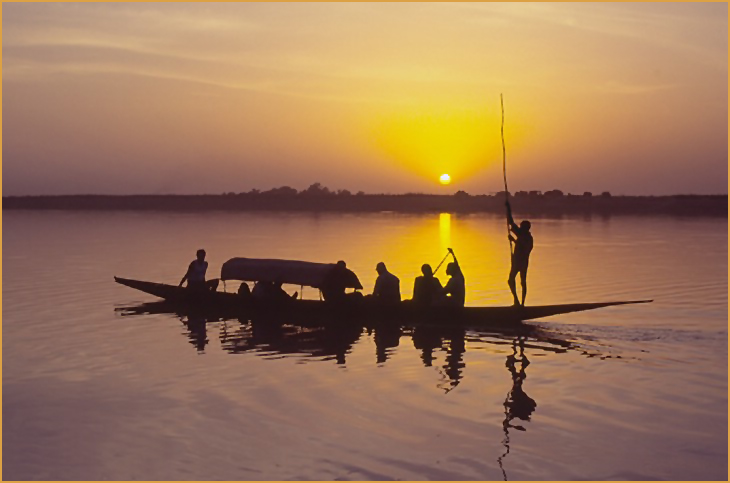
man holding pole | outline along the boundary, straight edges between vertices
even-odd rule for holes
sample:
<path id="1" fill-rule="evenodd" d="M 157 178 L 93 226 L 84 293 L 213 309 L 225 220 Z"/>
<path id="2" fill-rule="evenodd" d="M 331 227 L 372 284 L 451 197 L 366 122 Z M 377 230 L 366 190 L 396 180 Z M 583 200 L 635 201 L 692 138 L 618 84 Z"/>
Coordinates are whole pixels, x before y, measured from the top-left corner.
<path id="1" fill-rule="evenodd" d="M 511 266 L 508 283 L 514 299 L 514 306 L 524 305 L 527 291 L 527 272 L 530 254 L 533 248 L 533 238 L 530 231 L 531 225 L 529 221 L 525 220 L 521 222 L 519 226 L 514 222 L 509 201 L 508 199 L 506 203 L 508 223 L 510 233 L 508 235 L 510 242 L 514 242 L 514 250 L 511 257 Z M 516 277 L 519 272 L 522 288 L 522 300 L 521 305 L 517 296 L 516 287 Z"/>

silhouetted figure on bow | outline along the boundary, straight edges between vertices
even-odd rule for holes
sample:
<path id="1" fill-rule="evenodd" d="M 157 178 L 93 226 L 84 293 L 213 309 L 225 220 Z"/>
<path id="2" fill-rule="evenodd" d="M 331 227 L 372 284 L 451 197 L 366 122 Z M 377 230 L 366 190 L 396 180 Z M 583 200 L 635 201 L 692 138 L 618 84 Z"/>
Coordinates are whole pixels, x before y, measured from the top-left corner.
<path id="1" fill-rule="evenodd" d="M 423 274 L 415 279 L 413 294 L 413 302 L 422 305 L 428 306 L 439 302 L 443 296 L 443 288 L 441 283 L 438 278 L 434 277 L 432 267 L 428 264 L 424 264 L 421 269 Z"/>
<path id="2" fill-rule="evenodd" d="M 206 284 L 205 277 L 208 266 L 208 262 L 205 260 L 206 252 L 202 248 L 196 251 L 196 259 L 191 262 L 186 273 L 178 285 L 181 286 L 187 281 L 187 287 L 196 290 L 202 291 L 206 290 Z"/>
<path id="3" fill-rule="evenodd" d="M 514 299 L 514 306 L 524 305 L 527 291 L 527 273 L 530 254 L 533 248 L 533 238 L 530 231 L 531 225 L 529 221 L 525 220 L 521 222 L 519 226 L 514 222 L 509 201 L 506 202 L 508 222 L 511 233 L 509 236 L 510 241 L 514 243 L 514 251 L 511 258 L 511 266 L 508 283 Z M 516 285 L 516 277 L 519 272 L 522 288 L 522 296 L 521 303 L 517 296 Z"/>
<path id="4" fill-rule="evenodd" d="M 372 296 L 375 301 L 381 304 L 388 305 L 396 304 L 401 301 L 400 284 L 398 277 L 389 272 L 383 262 L 379 262 L 376 267 L 376 270 L 378 274 L 375 284 Z"/>

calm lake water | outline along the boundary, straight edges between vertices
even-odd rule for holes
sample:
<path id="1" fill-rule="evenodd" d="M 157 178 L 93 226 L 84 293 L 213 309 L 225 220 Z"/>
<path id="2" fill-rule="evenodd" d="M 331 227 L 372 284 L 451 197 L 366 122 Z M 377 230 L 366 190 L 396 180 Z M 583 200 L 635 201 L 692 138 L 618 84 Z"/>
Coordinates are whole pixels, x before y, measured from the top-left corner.
<path id="1" fill-rule="evenodd" d="M 509 253 L 504 219 L 485 215 L 452 215 L 240 213 L 186 214 L 3 211 L 3 479 L 84 480 L 264 480 L 297 479 L 516 480 L 613 479 L 728 480 L 728 306 L 728 219 L 631 218 L 535 219 L 528 305 L 654 298 L 654 303 L 578 313 L 532 322 L 540 329 L 528 338 L 478 331 L 425 332 L 408 328 L 381 333 L 364 329 L 303 330 L 294 325 L 271 328 L 233 319 L 198 325 L 172 314 L 131 315 L 120 309 L 155 299 L 114 283 L 112 275 L 177 284 L 198 247 L 207 249 L 212 278 L 226 259 L 237 256 L 333 262 L 342 258 L 358 274 L 368 294 L 374 285 L 376 263 L 382 260 L 401 279 L 403 295 L 409 297 L 421 263 L 436 265 L 452 246 L 467 276 L 467 305 L 507 305 L 512 302 L 506 283 Z M 305 298 L 317 298 L 314 289 L 304 289 Z"/>

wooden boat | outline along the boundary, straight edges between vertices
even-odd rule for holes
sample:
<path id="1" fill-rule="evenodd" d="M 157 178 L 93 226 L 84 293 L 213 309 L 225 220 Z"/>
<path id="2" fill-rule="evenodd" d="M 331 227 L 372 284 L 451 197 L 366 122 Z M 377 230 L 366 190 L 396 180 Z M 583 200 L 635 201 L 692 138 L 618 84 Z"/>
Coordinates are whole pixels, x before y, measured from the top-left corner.
<path id="1" fill-rule="evenodd" d="M 328 319 L 339 320 L 372 319 L 393 321 L 403 325 L 422 324 L 454 324 L 477 327 L 490 327 L 507 326 L 534 319 L 613 306 L 652 302 L 647 300 L 600 302 L 535 306 L 459 307 L 422 307 L 407 301 L 388 306 L 378 305 L 362 298 L 343 304 L 333 304 L 316 300 L 303 300 L 263 301 L 242 297 L 237 294 L 217 291 L 197 291 L 172 285 L 114 277 L 117 283 L 163 299 L 171 306 L 181 311 L 194 312 L 204 316 L 219 317 L 245 317 L 270 316 L 283 317 L 292 316 L 302 320 L 315 320 Z"/>

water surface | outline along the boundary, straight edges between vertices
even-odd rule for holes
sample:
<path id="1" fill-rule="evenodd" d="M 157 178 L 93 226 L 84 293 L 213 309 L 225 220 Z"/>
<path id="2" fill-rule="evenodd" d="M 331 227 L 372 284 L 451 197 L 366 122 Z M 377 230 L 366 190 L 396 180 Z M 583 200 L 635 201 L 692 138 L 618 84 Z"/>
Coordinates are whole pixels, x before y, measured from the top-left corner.
<path id="1" fill-rule="evenodd" d="M 233 256 L 300 259 L 327 262 L 345 259 L 369 292 L 374 285 L 376 263 L 383 260 L 401 280 L 403 295 L 409 297 L 421 263 L 436 265 L 453 246 L 467 278 L 467 305 L 508 305 L 512 300 L 506 285 L 509 254 L 504 219 L 483 215 L 453 215 L 236 213 L 192 214 L 3 211 L 3 479 L 172 479 L 176 480 L 363 479 L 451 480 L 678 479 L 727 479 L 727 220 L 634 217 L 534 219 L 535 248 L 531 261 L 528 304 L 543 304 L 654 298 L 653 304 L 611 308 L 544 319 L 529 336 L 481 331 L 347 328 L 306 329 L 293 325 L 273 327 L 244 320 L 201 322 L 172 314 L 132 314 L 122 309 L 155 299 L 113 283 L 112 275 L 177 284 L 198 247 L 207 249 L 211 277 Z M 304 288 L 305 298 L 317 298 L 315 290 Z"/>

